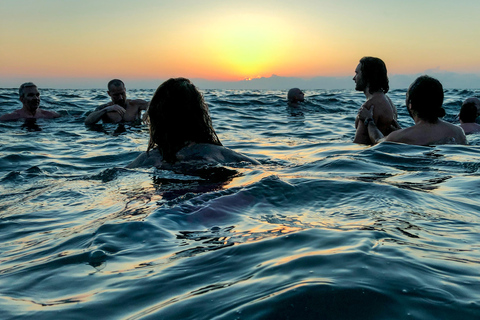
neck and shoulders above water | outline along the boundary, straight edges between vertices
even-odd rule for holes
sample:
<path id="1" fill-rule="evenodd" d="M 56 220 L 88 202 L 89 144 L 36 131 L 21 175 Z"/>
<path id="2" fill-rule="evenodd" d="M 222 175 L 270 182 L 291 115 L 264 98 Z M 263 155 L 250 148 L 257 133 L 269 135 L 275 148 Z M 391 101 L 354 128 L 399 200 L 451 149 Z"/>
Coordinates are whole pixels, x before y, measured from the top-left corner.
<path id="1" fill-rule="evenodd" d="M 177 162 L 173 163 L 169 163 L 164 160 L 159 150 L 156 148 L 141 154 L 132 162 L 126 168 L 155 167 L 162 169 L 170 169 L 174 164 L 189 163 L 193 163 L 203 165 L 222 165 L 236 163 L 261 164 L 256 160 L 248 157 L 223 146 L 206 143 L 196 143 L 192 142 L 177 152 L 176 156 Z"/>
<path id="2" fill-rule="evenodd" d="M 467 142 L 464 131 L 461 127 L 447 122 L 441 119 L 438 119 L 432 123 L 414 116 L 415 125 L 407 128 L 397 130 L 385 137 L 385 141 L 395 142 L 416 145 L 421 145 L 426 146 L 430 145 L 451 144 L 458 144 L 465 145 Z"/>

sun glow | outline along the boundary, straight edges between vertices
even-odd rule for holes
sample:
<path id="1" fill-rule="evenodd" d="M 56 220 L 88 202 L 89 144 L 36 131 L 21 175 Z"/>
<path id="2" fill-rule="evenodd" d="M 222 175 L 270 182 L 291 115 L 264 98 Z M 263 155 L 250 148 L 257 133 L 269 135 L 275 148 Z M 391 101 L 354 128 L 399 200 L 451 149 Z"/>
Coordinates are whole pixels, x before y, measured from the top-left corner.
<path id="1" fill-rule="evenodd" d="M 212 58 L 216 63 L 219 69 L 223 69 L 227 73 L 239 79 L 250 78 L 269 75 L 275 71 L 274 67 L 281 63 L 287 57 L 290 52 L 289 47 L 285 40 L 292 31 L 284 27 L 285 25 L 280 18 L 271 18 L 263 16 L 247 15 L 238 15 L 238 16 L 221 19 L 206 27 L 205 31 L 207 47 Z"/>

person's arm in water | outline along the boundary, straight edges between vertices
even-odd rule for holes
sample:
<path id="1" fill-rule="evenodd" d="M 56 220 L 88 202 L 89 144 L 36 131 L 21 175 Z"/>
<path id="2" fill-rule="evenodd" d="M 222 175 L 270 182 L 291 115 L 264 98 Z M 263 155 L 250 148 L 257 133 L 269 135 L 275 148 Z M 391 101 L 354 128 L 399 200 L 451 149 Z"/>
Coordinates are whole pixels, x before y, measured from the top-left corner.
<path id="1" fill-rule="evenodd" d="M 377 144 L 381 140 L 385 138 L 381 131 L 378 129 L 374 121 L 373 116 L 373 112 L 374 106 L 372 105 L 369 109 L 365 108 L 361 108 L 358 114 L 358 117 L 359 121 L 363 121 L 364 124 L 368 131 L 368 134 L 370 139 L 373 144 Z"/>
<path id="2" fill-rule="evenodd" d="M 112 105 L 110 106 L 104 107 L 100 109 L 98 109 L 93 112 L 89 114 L 85 120 L 85 124 L 88 125 L 94 124 L 98 122 L 106 113 L 113 111 L 117 112 L 122 116 L 124 115 L 126 110 L 122 107 L 118 105 Z"/>

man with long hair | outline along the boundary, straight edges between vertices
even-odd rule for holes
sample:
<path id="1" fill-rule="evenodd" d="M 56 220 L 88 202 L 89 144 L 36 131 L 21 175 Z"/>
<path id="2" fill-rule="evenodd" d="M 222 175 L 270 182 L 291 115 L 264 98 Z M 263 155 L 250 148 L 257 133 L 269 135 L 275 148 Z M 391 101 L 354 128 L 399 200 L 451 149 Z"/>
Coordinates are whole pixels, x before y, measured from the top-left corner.
<path id="1" fill-rule="evenodd" d="M 370 109 L 370 106 L 375 105 L 375 109 L 373 113 L 373 118 L 378 128 L 384 135 L 388 135 L 394 128 L 398 127 L 397 121 L 397 112 L 396 108 L 390 99 L 386 94 L 389 90 L 389 82 L 387 74 L 387 70 L 385 64 L 381 59 L 373 57 L 363 57 L 359 62 L 355 70 L 355 75 L 353 79 L 355 82 L 355 90 L 363 92 L 367 100 L 361 107 Z M 368 134 L 367 128 L 357 118 L 355 122 L 356 132 L 355 137 L 353 142 L 361 144 L 371 144 Z"/>

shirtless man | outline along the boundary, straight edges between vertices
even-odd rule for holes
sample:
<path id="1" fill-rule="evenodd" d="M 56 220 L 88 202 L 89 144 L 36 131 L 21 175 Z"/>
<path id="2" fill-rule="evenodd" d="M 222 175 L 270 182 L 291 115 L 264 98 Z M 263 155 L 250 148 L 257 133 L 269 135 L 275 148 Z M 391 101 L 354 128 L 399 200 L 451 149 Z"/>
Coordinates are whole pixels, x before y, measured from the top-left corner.
<path id="1" fill-rule="evenodd" d="M 101 118 L 104 123 L 109 123 L 130 122 L 140 120 L 142 110 L 146 110 L 148 106 L 148 102 L 140 99 L 132 100 L 126 98 L 126 89 L 124 84 L 121 80 L 115 79 L 108 82 L 108 94 L 111 98 L 112 101 L 97 108 L 96 110 L 89 114 L 85 120 L 85 124 L 89 125 L 97 123 Z"/>
<path id="2" fill-rule="evenodd" d="M 288 102 L 287 102 L 289 107 L 299 107 L 299 102 L 304 102 L 304 93 L 298 88 L 293 88 L 289 90 L 287 94 L 287 98 Z"/>
<path id="3" fill-rule="evenodd" d="M 459 117 L 460 123 L 460 127 L 464 130 L 465 134 L 469 134 L 476 133 L 480 132 L 480 125 L 474 122 L 478 115 L 478 111 L 477 106 L 474 101 L 468 99 L 479 99 L 475 98 L 468 98 L 463 104 L 460 111 Z"/>
<path id="4" fill-rule="evenodd" d="M 22 102 L 23 106 L 21 109 L 16 110 L 11 113 L 0 116 L 0 121 L 4 121 L 24 119 L 38 119 L 42 118 L 47 119 L 57 118 L 61 116 L 53 111 L 44 110 L 39 108 L 40 102 L 40 94 L 36 85 L 32 82 L 28 82 L 21 85 L 19 89 L 19 100 Z"/>
<path id="5" fill-rule="evenodd" d="M 443 87 L 439 81 L 428 76 L 420 76 L 412 83 L 407 91 L 406 98 L 406 103 L 407 109 L 416 124 L 408 128 L 398 130 L 391 133 L 385 137 L 376 126 L 376 123 L 373 116 L 373 110 L 377 107 L 372 105 L 369 109 L 363 106 L 359 112 L 358 118 L 368 129 L 369 136 L 372 143 L 376 143 L 383 139 L 386 141 L 398 142 L 407 144 L 420 145 L 451 144 L 466 144 L 466 138 L 463 129 L 458 126 L 452 124 L 444 121 L 438 118 L 445 116 L 445 111 L 442 107 L 444 96 Z"/>
<path id="6" fill-rule="evenodd" d="M 355 72 L 354 80 L 356 85 L 355 88 L 358 91 L 363 91 L 367 99 L 362 108 L 370 109 L 370 106 L 375 105 L 373 114 L 373 118 L 379 129 L 383 135 L 387 135 L 398 127 L 397 121 L 397 111 L 391 100 L 386 94 L 389 90 L 389 81 L 387 75 L 387 70 L 384 63 L 381 59 L 372 57 L 363 57 L 357 66 Z M 355 122 L 356 132 L 355 137 L 353 142 L 361 144 L 371 144 L 367 129 L 361 121 L 357 118 Z"/>

